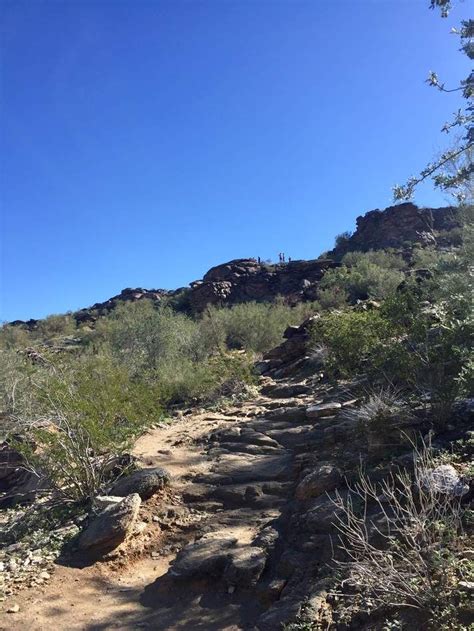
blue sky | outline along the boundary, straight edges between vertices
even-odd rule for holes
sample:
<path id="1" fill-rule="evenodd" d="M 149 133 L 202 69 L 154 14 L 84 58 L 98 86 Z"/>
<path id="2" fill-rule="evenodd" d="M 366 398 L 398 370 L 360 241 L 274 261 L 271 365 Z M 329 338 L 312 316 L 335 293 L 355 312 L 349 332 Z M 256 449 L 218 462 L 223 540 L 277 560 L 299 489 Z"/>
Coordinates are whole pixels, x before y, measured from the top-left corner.
<path id="1" fill-rule="evenodd" d="M 458 41 L 448 30 L 468 14 L 468 3 L 458 5 L 447 20 L 428 8 L 428 0 L 191 1 L 97 0 L 3 0 L 1 7 L 1 209 L 2 213 L 1 272 L 1 320 L 30 318 L 77 309 L 107 298 L 129 286 L 176 288 L 202 276 L 209 267 L 233 258 L 256 256 L 274 259 L 281 250 L 293 258 L 313 258 L 332 245 L 336 233 L 353 229 L 357 215 L 391 204 L 391 187 L 418 171 L 447 142 L 438 129 L 459 105 L 458 97 L 441 95 L 423 82 L 431 68 L 453 83 L 468 73 L 467 61 L 458 51 Z M 444 205 L 446 198 L 424 185 L 414 200 L 423 205 Z"/>

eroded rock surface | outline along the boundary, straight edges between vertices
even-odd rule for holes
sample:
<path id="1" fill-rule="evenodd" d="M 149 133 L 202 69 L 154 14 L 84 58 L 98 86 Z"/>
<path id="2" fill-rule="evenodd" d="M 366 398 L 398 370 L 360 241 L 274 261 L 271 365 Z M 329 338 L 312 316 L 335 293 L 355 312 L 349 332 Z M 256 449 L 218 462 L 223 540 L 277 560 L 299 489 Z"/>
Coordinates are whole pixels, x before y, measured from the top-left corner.
<path id="1" fill-rule="evenodd" d="M 101 554 L 105 554 L 114 549 L 122 543 L 132 531 L 137 518 L 141 502 L 140 496 L 136 493 L 126 497 L 120 502 L 112 501 L 95 516 L 91 518 L 86 528 L 82 533 L 79 539 L 78 544 L 80 550 Z"/>

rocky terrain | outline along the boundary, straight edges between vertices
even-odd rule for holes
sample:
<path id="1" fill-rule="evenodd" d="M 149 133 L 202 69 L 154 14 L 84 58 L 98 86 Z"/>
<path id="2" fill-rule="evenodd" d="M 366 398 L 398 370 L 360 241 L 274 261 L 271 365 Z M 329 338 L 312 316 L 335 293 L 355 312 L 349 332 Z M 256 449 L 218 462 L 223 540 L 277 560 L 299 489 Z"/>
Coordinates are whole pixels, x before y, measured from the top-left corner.
<path id="1" fill-rule="evenodd" d="M 12 545 L 2 551 L 7 598 L 0 628 L 12 630 L 80 629 L 237 630 L 273 631 L 292 621 L 311 621 L 312 628 L 344 628 L 344 597 L 333 592 L 332 559 L 338 556 L 334 493 L 347 494 L 347 484 L 356 478 L 360 461 L 370 462 L 377 480 L 401 465 L 409 465 L 411 457 L 408 435 L 426 432 L 430 425 L 422 411 L 407 422 L 380 433 L 364 433 L 347 411 L 357 407 L 361 384 L 355 381 L 333 385 L 319 379 L 317 354 L 308 355 L 306 341 L 311 320 L 285 331 L 286 342 L 272 351 L 256 366 L 263 375 L 255 398 L 218 412 L 194 409 L 177 412 L 173 422 L 151 430 L 137 442 L 134 452 L 141 469 L 110 489 L 110 497 L 96 498 L 96 515 L 83 522 L 84 530 L 58 559 L 60 567 L 53 571 L 53 555 Z M 461 439 L 471 434 L 469 410 L 464 403 L 447 431 L 447 440 Z M 466 498 L 470 488 L 462 481 L 462 472 L 450 467 L 448 482 Z M 374 620 L 361 610 L 357 628 L 373 629 Z"/>

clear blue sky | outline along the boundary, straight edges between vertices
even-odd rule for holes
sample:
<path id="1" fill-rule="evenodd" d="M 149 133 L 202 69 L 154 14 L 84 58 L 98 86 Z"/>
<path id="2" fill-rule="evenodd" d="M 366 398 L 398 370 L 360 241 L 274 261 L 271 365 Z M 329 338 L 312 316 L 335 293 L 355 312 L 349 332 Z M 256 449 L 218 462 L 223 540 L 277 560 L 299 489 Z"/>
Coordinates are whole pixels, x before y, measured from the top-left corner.
<path id="1" fill-rule="evenodd" d="M 452 82 L 467 74 L 467 64 L 450 29 L 469 11 L 468 3 L 459 5 L 445 21 L 428 8 L 429 0 L 263 0 L 155 1 L 133 0 L 1 0 L 2 259 L 1 320 L 35 317 L 76 309 L 110 297 L 128 286 L 176 288 L 198 278 L 211 266 L 237 257 L 275 258 L 281 250 L 293 258 L 313 258 L 333 244 L 335 234 L 354 228 L 356 215 L 391 204 L 391 187 L 413 174 L 445 146 L 440 126 L 460 104 L 456 96 L 442 96 L 423 82 L 431 68 Z M 447 199 L 425 185 L 415 199 L 422 205 L 443 205 Z"/>

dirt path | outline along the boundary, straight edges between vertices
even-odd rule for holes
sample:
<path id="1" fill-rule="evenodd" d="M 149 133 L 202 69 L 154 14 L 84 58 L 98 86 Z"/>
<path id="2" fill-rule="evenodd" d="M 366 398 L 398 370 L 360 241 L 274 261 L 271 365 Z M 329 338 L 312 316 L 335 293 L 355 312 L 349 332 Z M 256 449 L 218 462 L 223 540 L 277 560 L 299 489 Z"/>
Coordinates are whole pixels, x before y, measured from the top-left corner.
<path id="1" fill-rule="evenodd" d="M 145 467 L 163 466 L 173 476 L 169 495 L 143 504 L 144 530 L 139 537 L 143 544 L 136 552 L 114 563 L 100 563 L 84 568 L 59 566 L 46 586 L 25 590 L 5 603 L 4 610 L 14 602 L 21 607 L 17 613 L 1 613 L 0 629 L 16 631 L 135 629 L 178 630 L 227 630 L 271 628 L 255 626 L 255 622 L 278 597 L 286 582 L 264 577 L 278 541 L 278 534 L 274 527 L 292 496 L 295 482 L 295 446 L 311 428 L 305 416 L 306 407 L 315 400 L 315 395 L 306 393 L 282 398 L 263 396 L 222 413 L 198 412 L 180 417 L 172 424 L 152 430 L 137 442 L 135 452 Z"/>

